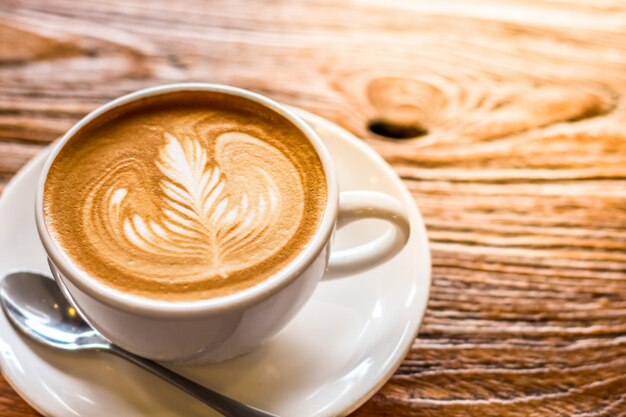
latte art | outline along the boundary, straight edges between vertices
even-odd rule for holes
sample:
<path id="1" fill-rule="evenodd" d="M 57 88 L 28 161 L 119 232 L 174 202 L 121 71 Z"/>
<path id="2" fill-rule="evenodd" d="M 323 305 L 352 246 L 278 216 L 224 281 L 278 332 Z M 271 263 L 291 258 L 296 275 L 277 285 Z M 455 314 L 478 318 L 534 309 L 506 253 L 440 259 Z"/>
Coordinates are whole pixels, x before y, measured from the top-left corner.
<path id="1" fill-rule="evenodd" d="M 267 108 L 246 99 L 215 93 L 185 91 L 166 94 L 126 105 L 99 117 L 85 126 L 66 143 L 51 165 L 44 188 L 43 210 L 47 228 L 55 241 L 71 262 L 91 277 L 120 291 L 144 297 L 172 301 L 206 299 L 230 294 L 260 283 L 295 260 L 317 232 L 326 206 L 326 178 L 319 157 L 305 135 L 287 119 Z"/>
<path id="2" fill-rule="evenodd" d="M 155 213 L 146 213 L 134 208 L 127 197 L 143 185 L 140 177 L 128 182 L 117 172 L 135 161 L 122 161 L 102 177 L 89 192 L 83 210 L 83 221 L 90 236 L 106 236 L 110 251 L 135 254 L 134 265 L 145 262 L 138 273 L 152 279 L 162 278 L 159 269 L 151 267 L 154 257 L 178 258 L 181 266 L 178 272 L 180 279 L 191 280 L 217 276 L 227 279 L 229 273 L 249 267 L 280 250 L 293 236 L 302 217 L 302 185 L 297 171 L 288 159 L 268 144 L 248 134 L 233 132 L 221 134 L 216 140 L 214 161 L 210 160 L 207 152 L 194 134 L 179 135 L 166 132 L 156 165 L 163 175 L 160 186 L 160 205 Z M 290 184 L 289 188 L 280 185 L 273 176 L 274 171 L 280 171 L 280 181 Z M 246 153 L 245 165 L 238 164 L 235 159 L 238 153 Z M 295 206 L 282 210 L 288 193 Z M 128 267 L 121 262 L 118 267 L 123 270 Z M 193 264 L 183 264 L 190 259 L 194 259 Z"/>

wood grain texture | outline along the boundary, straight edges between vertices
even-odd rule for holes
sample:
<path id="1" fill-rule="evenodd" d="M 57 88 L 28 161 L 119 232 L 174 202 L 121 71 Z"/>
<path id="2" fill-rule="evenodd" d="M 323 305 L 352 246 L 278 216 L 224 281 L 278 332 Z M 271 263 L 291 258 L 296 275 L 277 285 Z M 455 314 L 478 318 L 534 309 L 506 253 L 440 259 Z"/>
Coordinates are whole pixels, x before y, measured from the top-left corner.
<path id="1" fill-rule="evenodd" d="M 351 2 L 153 1 L 104 0 L 93 2 L 26 0 L 0 0 L 0 189 L 27 160 L 95 106 L 128 91 L 164 82 L 203 81 L 231 84 L 250 89 L 329 118 L 358 135 L 385 157 L 402 177 L 425 217 L 432 245 L 434 276 L 431 299 L 421 333 L 401 367 L 381 391 L 355 413 L 354 417 L 419 416 L 550 416 L 607 417 L 626 415 L 626 3 L 614 1 L 568 2 L 559 0 L 453 1 L 363 0 Z M 0 416 L 16 417 L 37 415 L 0 381 Z M 393 140 L 373 132 L 410 138 Z"/>

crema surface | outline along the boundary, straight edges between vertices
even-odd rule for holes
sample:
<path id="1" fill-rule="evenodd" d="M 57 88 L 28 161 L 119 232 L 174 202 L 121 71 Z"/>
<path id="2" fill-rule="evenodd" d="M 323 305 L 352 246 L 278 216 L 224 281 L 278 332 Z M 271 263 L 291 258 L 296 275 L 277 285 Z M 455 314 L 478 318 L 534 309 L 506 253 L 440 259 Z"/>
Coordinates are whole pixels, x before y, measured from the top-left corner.
<path id="1" fill-rule="evenodd" d="M 276 113 L 250 101 L 218 93 L 198 92 L 179 92 L 143 100 L 109 112 L 82 129 L 66 144 L 52 164 L 44 189 L 44 217 L 53 238 L 74 264 L 96 279 L 123 292 L 161 300 L 200 300 L 231 294 L 259 283 L 287 265 L 306 247 L 319 227 L 326 203 L 326 179 L 320 160 L 310 142 L 293 124 Z"/>

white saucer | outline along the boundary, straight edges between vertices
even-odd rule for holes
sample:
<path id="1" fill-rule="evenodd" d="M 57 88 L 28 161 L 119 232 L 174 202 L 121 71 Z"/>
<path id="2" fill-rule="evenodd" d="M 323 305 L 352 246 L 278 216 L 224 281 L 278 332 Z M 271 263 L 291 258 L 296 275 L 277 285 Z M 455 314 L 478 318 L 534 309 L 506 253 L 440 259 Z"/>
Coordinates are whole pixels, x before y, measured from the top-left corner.
<path id="1" fill-rule="evenodd" d="M 251 354 L 222 364 L 200 367 L 175 367 L 176 371 L 229 396 L 285 417 L 334 416 L 349 414 L 376 392 L 398 367 L 411 346 L 425 311 L 430 285 L 430 255 L 423 222 L 412 197 L 392 170 L 376 153 L 346 131 L 319 117 L 300 111 L 300 115 L 318 132 L 333 156 L 342 190 L 377 190 L 387 192 L 403 201 L 411 218 L 412 234 L 408 244 L 400 254 L 383 265 L 352 277 L 320 284 L 311 300 L 289 326 L 272 340 Z M 4 315 L 0 313 L 0 365 L 6 379 L 22 397 L 43 415 L 59 417 L 84 416 L 98 417 L 123 416 L 187 417 L 217 415 L 175 388 L 132 365 L 107 354 L 95 352 L 75 353 L 59 351 L 39 345 L 17 334 Z M 36 181 L 46 155 L 45 150 L 24 167 L 7 187 L 0 200 L 0 277 L 12 270 L 24 268 L 48 273 L 45 256 L 36 233 L 33 210 Z M 384 224 L 369 219 L 350 226 L 337 234 L 337 246 L 351 245 L 379 233 Z"/>

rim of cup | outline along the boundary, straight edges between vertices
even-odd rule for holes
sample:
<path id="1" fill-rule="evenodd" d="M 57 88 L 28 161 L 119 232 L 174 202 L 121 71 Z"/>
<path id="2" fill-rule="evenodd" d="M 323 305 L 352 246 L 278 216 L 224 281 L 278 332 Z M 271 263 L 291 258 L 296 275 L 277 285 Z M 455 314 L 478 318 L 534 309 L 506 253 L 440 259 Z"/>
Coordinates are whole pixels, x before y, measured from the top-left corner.
<path id="1" fill-rule="evenodd" d="M 238 306 L 249 305 L 267 298 L 292 282 L 317 258 L 331 237 L 337 214 L 339 193 L 335 170 L 329 152 L 313 129 L 292 111 L 273 100 L 256 93 L 232 86 L 207 83 L 179 83 L 150 87 L 127 94 L 108 102 L 92 111 L 71 127 L 60 139 L 55 142 L 38 179 L 35 206 L 36 223 L 41 242 L 54 266 L 75 286 L 92 297 L 111 306 L 125 310 L 154 315 L 181 316 L 203 313 L 218 312 Z M 139 99 L 179 91 L 196 91 L 217 92 L 248 99 L 274 111 L 294 124 L 307 138 L 314 147 L 323 167 L 326 178 L 327 194 L 327 201 L 320 225 L 306 247 L 286 266 L 252 287 L 224 296 L 209 299 L 186 301 L 170 301 L 154 299 L 126 293 L 108 286 L 78 268 L 57 244 L 52 237 L 47 227 L 43 213 L 43 201 L 44 187 L 49 170 L 59 152 L 78 130 L 106 112 Z"/>

